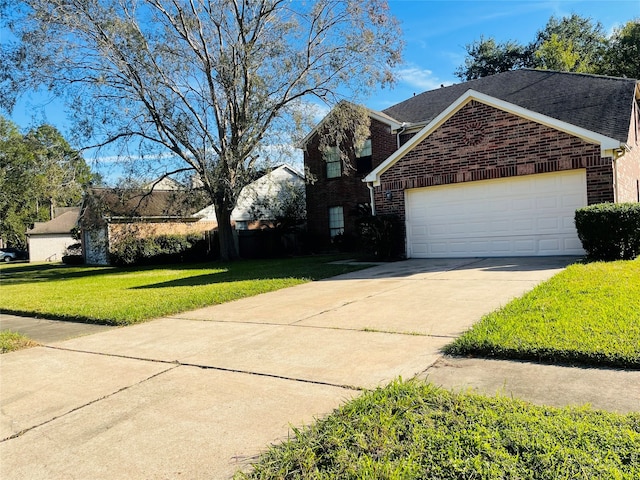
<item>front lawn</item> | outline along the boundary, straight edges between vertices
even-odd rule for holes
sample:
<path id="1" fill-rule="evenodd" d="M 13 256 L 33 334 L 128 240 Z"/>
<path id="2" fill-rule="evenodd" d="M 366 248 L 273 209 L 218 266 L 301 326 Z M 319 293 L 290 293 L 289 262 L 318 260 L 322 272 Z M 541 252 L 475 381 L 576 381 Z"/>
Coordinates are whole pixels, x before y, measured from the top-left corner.
<path id="1" fill-rule="evenodd" d="M 485 479 L 527 479 L 531 480 L 584 479 L 640 479 L 640 413 L 621 415 L 582 408 L 565 408 L 539 407 L 506 397 L 486 397 L 468 393 L 456 394 L 419 381 L 393 383 L 386 387 L 367 393 L 343 406 L 328 417 L 303 430 L 295 430 L 293 438 L 272 448 L 261 457 L 250 474 L 237 473 L 236 478 L 274 479 Z"/>
<path id="2" fill-rule="evenodd" d="M 0 293 L 2 297 L 2 311 L 10 313 L 31 314 L 49 318 L 70 319 L 120 325 L 133 323 L 242 298 L 340 274 L 364 268 L 360 266 L 328 263 L 336 258 L 319 256 L 274 260 L 239 261 L 227 264 L 216 263 L 135 268 L 91 267 L 73 267 L 56 264 L 22 265 L 8 265 L 0 268 Z"/>
<path id="3" fill-rule="evenodd" d="M 580 363 L 594 365 L 640 368 L 640 259 L 630 261 L 603 262 L 573 265 L 498 311 L 485 316 L 480 322 L 446 348 L 447 353 L 457 355 L 471 355 L 556 362 Z"/>
<path id="4" fill-rule="evenodd" d="M 36 342 L 18 333 L 6 330 L 2 330 L 0 333 L 0 354 L 2 354 L 14 351 L 32 347 L 39 345 Z"/>

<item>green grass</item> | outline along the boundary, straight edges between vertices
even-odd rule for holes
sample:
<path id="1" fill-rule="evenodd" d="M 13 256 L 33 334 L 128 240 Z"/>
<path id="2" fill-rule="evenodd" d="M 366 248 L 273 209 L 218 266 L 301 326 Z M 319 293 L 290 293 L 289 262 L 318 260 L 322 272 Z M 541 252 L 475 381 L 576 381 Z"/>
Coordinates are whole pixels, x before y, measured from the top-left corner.
<path id="1" fill-rule="evenodd" d="M 18 333 L 6 330 L 2 330 L 0 333 L 0 354 L 2 354 L 18 350 L 32 347 L 38 345 L 37 343 L 30 339 Z"/>
<path id="2" fill-rule="evenodd" d="M 640 368 L 640 259 L 631 261 L 602 262 L 585 264 L 575 264 L 499 310 L 483 317 L 481 321 L 447 347 L 446 353 L 457 355 L 470 355 L 552 362 L 578 363 L 592 365 L 623 367 L 636 369 Z"/>
<path id="3" fill-rule="evenodd" d="M 273 447 L 262 456 L 249 473 L 237 473 L 235 478 L 288 479 L 523 479 L 537 480 L 578 479 L 640 479 L 640 413 L 621 415 L 582 408 L 564 408 L 540 407 L 505 397 L 486 397 L 468 393 L 456 394 L 419 381 L 399 382 L 364 394 L 308 428 L 293 431 L 293 436 L 288 441 Z"/>
<path id="4" fill-rule="evenodd" d="M 280 260 L 242 261 L 225 264 L 215 263 L 161 267 L 131 268 L 96 267 L 74 267 L 57 264 L 11 265 L 0 267 L 0 293 L 2 297 L 2 311 L 10 313 L 35 314 L 48 318 L 80 320 L 117 325 L 129 324 L 271 291 L 360 269 L 362 266 L 329 264 L 335 258 L 321 256 L 295 258 Z"/>

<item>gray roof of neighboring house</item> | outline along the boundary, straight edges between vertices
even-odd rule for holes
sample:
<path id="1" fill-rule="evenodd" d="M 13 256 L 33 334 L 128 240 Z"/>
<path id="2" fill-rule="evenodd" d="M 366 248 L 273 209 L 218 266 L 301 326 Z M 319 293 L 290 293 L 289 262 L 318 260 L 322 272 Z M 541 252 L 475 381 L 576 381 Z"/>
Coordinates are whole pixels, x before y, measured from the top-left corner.
<path id="1" fill-rule="evenodd" d="M 384 113 L 401 122 L 414 123 L 427 123 L 432 120 L 468 90 L 471 89 L 530 110 L 624 142 L 628 140 L 632 109 L 637 80 L 593 75 L 525 69 L 502 73 L 422 93 L 386 109 Z"/>
<path id="2" fill-rule="evenodd" d="M 75 207 L 71 208 L 65 208 L 64 213 L 47 222 L 36 222 L 32 229 L 27 230 L 27 235 L 50 234 L 69 234 L 73 228 L 77 226 L 80 211 L 80 207 Z"/>

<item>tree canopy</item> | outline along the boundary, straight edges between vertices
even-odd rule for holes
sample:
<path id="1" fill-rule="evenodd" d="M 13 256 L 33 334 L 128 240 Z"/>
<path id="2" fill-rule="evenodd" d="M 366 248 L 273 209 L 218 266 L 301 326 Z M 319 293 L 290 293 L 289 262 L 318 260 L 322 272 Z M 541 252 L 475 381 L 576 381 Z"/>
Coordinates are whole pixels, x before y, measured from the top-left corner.
<path id="1" fill-rule="evenodd" d="M 229 217 L 239 194 L 257 168 L 265 168 L 270 146 L 288 144 L 310 123 L 313 112 L 308 102 L 313 99 L 333 105 L 348 94 L 352 100 L 374 87 L 390 83 L 402 48 L 398 23 L 390 14 L 386 1 L 326 0 L 295 2 L 284 0 L 149 0 L 23 0 L 21 8 L 8 15 L 10 28 L 19 41 L 4 50 L 2 60 L 10 74 L 0 78 L 3 106 L 7 109 L 25 88 L 34 89 L 44 85 L 66 99 L 75 112 L 77 130 L 99 145 L 121 144 L 147 162 L 152 162 L 155 154 L 171 154 L 181 162 L 175 170 L 195 172 L 217 211 L 222 259 L 237 257 Z"/>
<path id="2" fill-rule="evenodd" d="M 34 222 L 51 220 L 54 207 L 77 206 L 81 202 L 83 186 L 93 178 L 90 169 L 80 154 L 74 150 L 56 129 L 49 125 L 43 125 L 21 134 L 16 125 L 0 115 L 0 236 L 5 243 L 25 247 L 25 232 Z"/>
<path id="3" fill-rule="evenodd" d="M 544 28 L 538 31 L 535 39 L 526 46 L 513 41 L 498 43 L 491 37 L 486 39 L 482 37 L 466 46 L 467 56 L 463 64 L 454 73 L 463 80 L 470 80 L 502 72 L 520 68 L 532 68 L 548 70 L 600 74 L 633 78 L 640 78 L 640 20 L 631 20 L 622 28 L 615 30 L 611 36 L 607 37 L 601 24 L 590 19 L 574 14 L 560 19 L 552 16 Z"/>

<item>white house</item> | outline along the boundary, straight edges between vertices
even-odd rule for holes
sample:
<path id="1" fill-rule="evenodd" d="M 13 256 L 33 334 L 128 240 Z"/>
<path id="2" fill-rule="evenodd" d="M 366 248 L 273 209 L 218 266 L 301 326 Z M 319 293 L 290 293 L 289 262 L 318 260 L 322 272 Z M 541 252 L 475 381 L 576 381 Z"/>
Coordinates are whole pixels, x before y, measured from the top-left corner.
<path id="1" fill-rule="evenodd" d="M 285 164 L 275 168 L 243 188 L 238 198 L 237 204 L 231 215 L 231 219 L 237 230 L 244 230 L 254 227 L 258 224 L 251 211 L 258 207 L 261 211 L 261 216 L 262 221 L 275 218 L 268 209 L 269 201 L 286 194 L 291 187 L 304 187 L 305 183 L 304 176 L 289 165 Z M 216 221 L 214 206 L 210 205 L 193 215 L 208 220 Z"/>
<path id="2" fill-rule="evenodd" d="M 31 262 L 40 261 L 61 261 L 67 247 L 78 242 L 72 235 L 72 231 L 77 225 L 80 211 L 79 207 L 57 208 L 53 219 L 47 222 L 36 222 L 33 228 L 27 231 L 29 251 L 29 258 Z"/>

